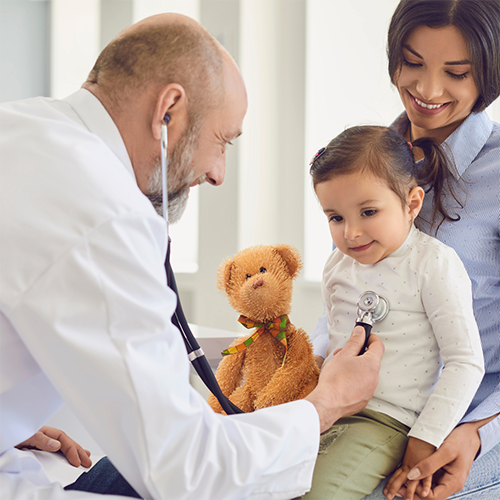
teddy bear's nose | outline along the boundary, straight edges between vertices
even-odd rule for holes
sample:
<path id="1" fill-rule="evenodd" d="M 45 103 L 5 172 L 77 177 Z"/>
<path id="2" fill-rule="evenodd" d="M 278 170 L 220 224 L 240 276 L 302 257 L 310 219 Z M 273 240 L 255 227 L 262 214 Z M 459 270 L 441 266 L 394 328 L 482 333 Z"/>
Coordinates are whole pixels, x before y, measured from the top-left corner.
<path id="1" fill-rule="evenodd" d="M 264 284 L 264 282 L 262 278 L 257 279 L 259 280 L 254 281 L 252 285 L 254 289 L 256 289 Z"/>

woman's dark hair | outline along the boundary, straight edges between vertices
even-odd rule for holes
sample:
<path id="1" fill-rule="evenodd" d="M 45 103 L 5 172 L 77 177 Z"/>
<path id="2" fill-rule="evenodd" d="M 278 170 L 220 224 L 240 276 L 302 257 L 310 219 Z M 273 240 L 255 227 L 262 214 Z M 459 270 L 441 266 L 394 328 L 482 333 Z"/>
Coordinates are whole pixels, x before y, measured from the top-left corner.
<path id="1" fill-rule="evenodd" d="M 430 28 L 441 28 L 452 25 L 459 29 L 465 40 L 468 48 L 472 75 L 480 95 L 471 112 L 481 112 L 500 95 L 500 0 L 401 0 L 394 13 L 389 27 L 387 49 L 389 64 L 389 74 L 394 85 L 396 77 L 403 64 L 403 44 L 412 31 L 420 26 L 426 26 Z"/>
<path id="2" fill-rule="evenodd" d="M 407 205 L 408 194 L 416 186 L 422 187 L 426 193 L 433 189 L 433 211 L 430 223 L 432 228 L 436 226 L 436 233 L 444 220 L 455 221 L 460 219 L 459 215 L 452 216 L 445 208 L 443 202 L 449 193 L 458 204 L 460 209 L 464 207 L 457 199 L 449 182 L 450 172 L 448 167 L 449 161 L 441 146 L 435 139 L 426 137 L 415 140 L 412 146 L 398 133 L 390 128 L 379 126 L 356 126 L 347 129 L 332 140 L 326 148 L 322 148 L 311 163 L 310 171 L 314 188 L 319 184 L 341 175 L 367 172 L 386 182 L 388 186 L 401 200 L 403 207 Z M 414 159 L 412 147 L 418 147 L 424 152 L 425 161 L 417 164 Z"/>

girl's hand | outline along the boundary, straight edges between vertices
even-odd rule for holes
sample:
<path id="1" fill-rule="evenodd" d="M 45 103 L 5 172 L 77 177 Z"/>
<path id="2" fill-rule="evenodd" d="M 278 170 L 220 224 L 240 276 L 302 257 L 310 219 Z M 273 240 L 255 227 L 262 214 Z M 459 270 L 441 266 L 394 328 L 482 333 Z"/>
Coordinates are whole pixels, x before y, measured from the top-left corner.
<path id="1" fill-rule="evenodd" d="M 34 435 L 30 438 L 16 446 L 16 448 L 33 448 L 45 451 L 54 452 L 61 451 L 66 457 L 69 463 L 75 467 L 83 466 L 89 468 L 92 464 L 90 457 L 90 451 L 84 449 L 75 441 L 68 436 L 62 431 L 51 427 L 44 426 Z"/>
<path id="2" fill-rule="evenodd" d="M 431 490 L 432 482 L 432 475 L 413 481 L 408 479 L 408 474 L 415 465 L 424 459 L 432 455 L 435 451 L 436 447 L 428 443 L 416 438 L 410 437 L 408 443 L 402 464 L 392 475 L 383 491 L 384 495 L 390 500 L 392 500 L 397 493 L 401 494 L 400 490 L 405 486 L 407 490 L 403 497 L 407 500 L 413 500 L 416 488 L 421 482 L 420 495 L 424 498 L 428 496 Z"/>
<path id="3" fill-rule="evenodd" d="M 317 365 L 319 369 L 321 369 L 324 362 L 324 358 L 322 356 L 316 355 L 315 354 L 314 358 Z"/>

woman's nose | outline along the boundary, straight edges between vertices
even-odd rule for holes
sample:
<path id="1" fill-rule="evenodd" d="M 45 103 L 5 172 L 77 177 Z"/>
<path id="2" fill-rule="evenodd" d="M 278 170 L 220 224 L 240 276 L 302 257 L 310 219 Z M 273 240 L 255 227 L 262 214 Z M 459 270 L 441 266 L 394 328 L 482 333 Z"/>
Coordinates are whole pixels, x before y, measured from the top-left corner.
<path id="1" fill-rule="evenodd" d="M 416 88 L 420 96 L 424 100 L 428 103 L 434 101 L 437 105 L 437 101 L 442 95 L 442 86 L 438 77 L 431 73 L 427 73 L 421 77 L 417 83 Z"/>

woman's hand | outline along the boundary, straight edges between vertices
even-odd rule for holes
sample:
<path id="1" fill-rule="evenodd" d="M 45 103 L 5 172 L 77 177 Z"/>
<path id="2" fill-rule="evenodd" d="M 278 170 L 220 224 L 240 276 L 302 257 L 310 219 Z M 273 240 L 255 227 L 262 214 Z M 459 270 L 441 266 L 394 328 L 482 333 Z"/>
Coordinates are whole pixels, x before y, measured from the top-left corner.
<path id="1" fill-rule="evenodd" d="M 81 446 L 62 431 L 51 427 L 44 426 L 34 435 L 30 438 L 16 446 L 16 448 L 33 448 L 45 451 L 54 452 L 61 451 L 66 457 L 69 463 L 75 467 L 81 466 L 88 468 L 93 464 L 90 458 L 91 453 L 87 450 L 84 450 Z"/>
<path id="2" fill-rule="evenodd" d="M 437 450 L 431 455 L 415 465 L 408 475 L 408 479 L 419 481 L 432 475 L 432 485 L 430 491 L 420 485 L 416 488 L 417 497 L 427 500 L 445 500 L 450 496 L 462 490 L 467 479 L 473 462 L 480 448 L 481 444 L 478 429 L 498 416 L 498 414 L 489 418 L 460 425 L 452 431 Z M 406 499 L 405 490 L 403 486 L 398 493 Z M 387 497 L 388 490 L 386 486 L 384 493 Z"/>
<path id="3" fill-rule="evenodd" d="M 405 491 L 404 498 L 407 500 L 413 500 L 416 489 L 420 484 L 423 497 L 427 496 L 430 491 L 432 482 L 432 473 L 426 476 L 420 476 L 418 480 L 411 480 L 408 476 L 413 467 L 418 464 L 423 460 L 431 456 L 435 452 L 436 447 L 426 442 L 416 438 L 410 437 L 408 443 L 406 451 L 403 460 L 402 465 L 393 473 L 384 489 L 384 493 L 389 500 L 392 500 L 397 493 L 405 486 Z"/>

